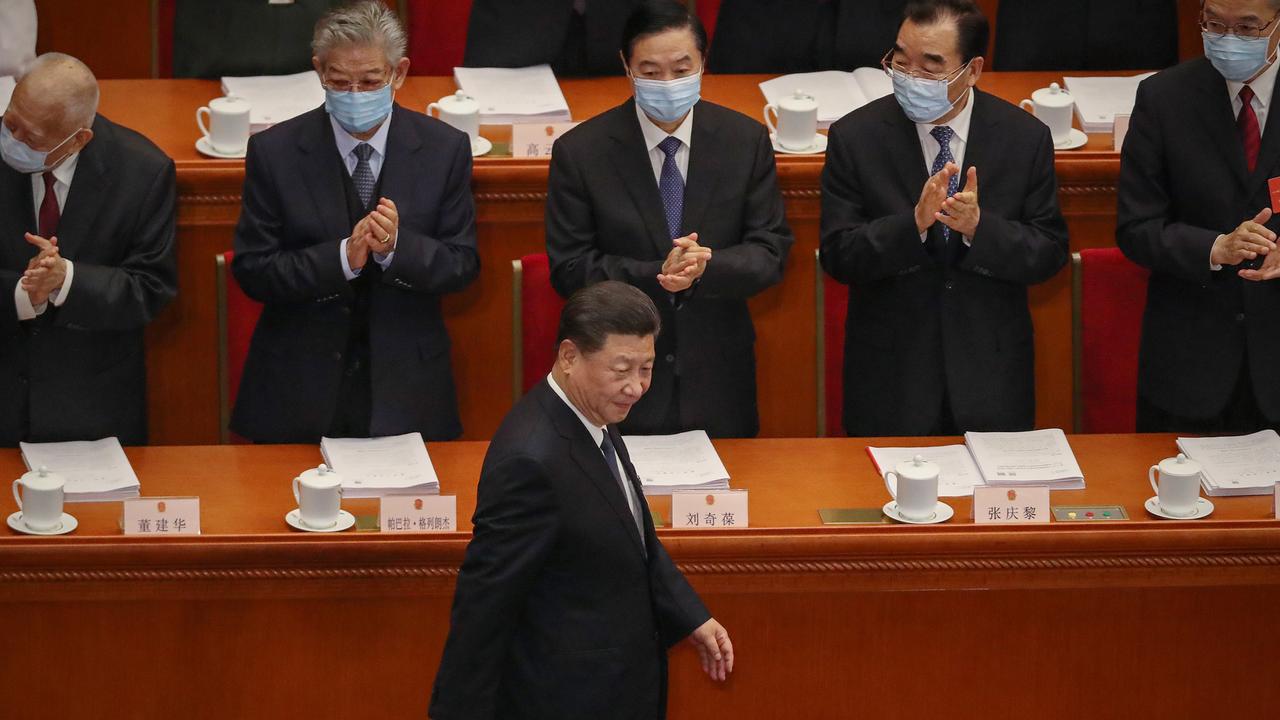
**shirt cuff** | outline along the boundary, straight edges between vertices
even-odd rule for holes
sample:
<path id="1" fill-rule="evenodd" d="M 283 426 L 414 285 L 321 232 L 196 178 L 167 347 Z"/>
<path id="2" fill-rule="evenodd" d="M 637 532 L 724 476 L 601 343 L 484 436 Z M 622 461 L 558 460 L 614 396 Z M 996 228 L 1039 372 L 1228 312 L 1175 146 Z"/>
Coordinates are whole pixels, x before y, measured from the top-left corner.
<path id="1" fill-rule="evenodd" d="M 927 230 L 924 232 L 920 233 L 919 237 L 922 243 L 926 242 L 928 232 Z"/>
<path id="2" fill-rule="evenodd" d="M 347 281 L 353 280 L 360 275 L 360 269 L 352 269 L 349 264 L 347 252 L 347 246 L 350 238 L 346 238 L 341 241 L 339 250 L 342 268 L 344 276 Z"/>
<path id="3" fill-rule="evenodd" d="M 378 254 L 377 252 L 372 253 L 375 260 L 382 269 L 385 270 L 390 266 L 396 252 L 393 250 L 385 255 Z"/>
<path id="4" fill-rule="evenodd" d="M 962 235 L 962 240 L 966 247 L 972 247 L 972 238 L 967 235 Z"/>
<path id="5" fill-rule="evenodd" d="M 74 277 L 74 266 L 71 260 L 64 258 L 65 268 L 65 276 L 62 286 L 58 289 L 53 290 L 50 294 L 50 300 L 55 307 L 61 307 L 65 302 L 71 288 Z"/>
<path id="6" fill-rule="evenodd" d="M 42 314 L 47 307 L 47 302 L 41 304 L 38 309 L 32 306 L 29 295 L 21 286 L 21 280 L 15 285 L 15 292 L 14 296 L 16 309 L 17 319 L 21 321 L 31 320 Z"/>

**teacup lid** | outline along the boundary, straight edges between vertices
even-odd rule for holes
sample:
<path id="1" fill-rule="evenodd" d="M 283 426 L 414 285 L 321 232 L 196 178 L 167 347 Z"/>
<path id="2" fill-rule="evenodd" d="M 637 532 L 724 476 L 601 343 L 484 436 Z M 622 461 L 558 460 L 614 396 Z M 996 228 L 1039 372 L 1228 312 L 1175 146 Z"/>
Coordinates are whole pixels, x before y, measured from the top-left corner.
<path id="1" fill-rule="evenodd" d="M 1071 94 L 1065 89 L 1061 87 L 1058 83 L 1054 82 L 1049 87 L 1036 90 L 1032 94 L 1032 99 L 1035 104 L 1042 106 L 1059 108 L 1069 106 L 1073 104 L 1074 100 Z"/>
<path id="2" fill-rule="evenodd" d="M 234 95 L 227 95 L 214 99 L 211 104 L 217 104 L 219 111 L 229 111 L 234 112 L 247 111 L 251 108 L 248 100 L 242 97 Z"/>
<path id="3" fill-rule="evenodd" d="M 924 459 L 923 456 L 917 454 L 910 460 L 901 462 L 896 466 L 895 471 L 900 478 L 915 480 L 920 480 L 936 478 L 940 472 L 937 464 Z"/>
<path id="4" fill-rule="evenodd" d="M 1187 457 L 1184 453 L 1179 453 L 1176 457 L 1163 459 L 1159 464 L 1159 470 L 1162 476 L 1166 475 L 1171 476 L 1187 476 L 1196 475 L 1201 472 L 1201 465 L 1196 461 Z"/>
<path id="5" fill-rule="evenodd" d="M 53 490 L 65 486 L 65 479 L 60 475 L 54 472 L 50 471 L 44 466 L 39 467 L 24 474 L 21 479 L 22 484 L 33 490 Z"/>
<path id="6" fill-rule="evenodd" d="M 464 114 L 478 113 L 480 109 L 479 102 L 462 90 L 457 90 L 453 95 L 445 96 L 441 98 L 437 101 L 440 106 L 449 112 L 455 114 Z"/>
<path id="7" fill-rule="evenodd" d="M 788 111 L 803 111 L 816 110 L 818 106 L 816 99 L 810 94 L 801 89 L 797 88 L 792 95 L 779 99 L 778 104 L 779 108 Z"/>
<path id="8" fill-rule="evenodd" d="M 340 474 L 325 464 L 321 464 L 315 468 L 308 469 L 300 474 L 299 479 L 308 485 L 314 487 L 327 487 L 338 486 L 342 484 L 342 478 Z"/>

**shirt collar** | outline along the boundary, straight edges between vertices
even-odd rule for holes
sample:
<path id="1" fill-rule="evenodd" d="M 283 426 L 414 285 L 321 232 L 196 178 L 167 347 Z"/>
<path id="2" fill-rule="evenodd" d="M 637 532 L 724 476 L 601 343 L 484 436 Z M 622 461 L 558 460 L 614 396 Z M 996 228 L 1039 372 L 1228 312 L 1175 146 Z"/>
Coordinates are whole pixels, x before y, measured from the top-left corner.
<path id="1" fill-rule="evenodd" d="M 967 100 L 963 108 L 957 116 L 945 123 L 917 123 L 917 128 L 921 137 L 929 134 L 934 128 L 941 124 L 951 128 L 954 134 L 954 138 L 959 140 L 967 145 L 967 138 L 970 127 L 973 109 L 976 98 L 974 91 L 971 87 L 967 92 Z"/>
<path id="2" fill-rule="evenodd" d="M 558 397 L 571 409 L 586 428 L 590 434 L 596 446 L 600 446 L 603 440 L 605 429 L 592 423 L 568 398 L 563 389 L 559 386 L 552 373 L 549 373 L 546 379 L 548 384 Z"/>
<path id="3" fill-rule="evenodd" d="M 348 132 L 330 114 L 330 120 L 340 157 L 346 158 L 362 141 L 368 143 L 380 157 L 385 157 L 385 150 L 388 134 L 388 129 L 392 119 L 392 113 L 387 116 L 373 136 L 366 142 L 355 138 Z"/>
<path id="4" fill-rule="evenodd" d="M 1256 98 L 1264 109 L 1269 108 L 1274 89 L 1277 73 L 1280 68 L 1280 61 L 1275 61 L 1257 78 L 1248 84 L 1252 89 Z M 1246 83 L 1231 81 L 1227 81 L 1230 99 L 1233 101 L 1237 99 L 1240 91 Z"/>
<path id="5" fill-rule="evenodd" d="M 56 167 L 52 171 L 56 180 L 69 187 L 72 181 L 78 163 L 79 151 L 70 155 Z"/>
<path id="6" fill-rule="evenodd" d="M 691 137 L 693 118 L 696 107 L 690 111 L 678 128 L 670 135 L 656 125 L 644 112 L 637 102 L 636 111 L 645 141 L 647 151 L 652 152 L 663 141 L 669 136 L 673 136 L 679 139 L 685 147 L 691 147 Z"/>

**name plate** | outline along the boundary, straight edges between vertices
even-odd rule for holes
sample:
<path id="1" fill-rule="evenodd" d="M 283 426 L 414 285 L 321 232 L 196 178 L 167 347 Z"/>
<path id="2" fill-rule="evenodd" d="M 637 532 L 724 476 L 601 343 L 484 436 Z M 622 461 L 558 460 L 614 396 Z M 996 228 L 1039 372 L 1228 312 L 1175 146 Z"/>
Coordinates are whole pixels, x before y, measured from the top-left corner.
<path id="1" fill-rule="evenodd" d="M 730 490 L 713 492 L 685 491 L 672 493 L 672 527 L 678 529 L 733 529 L 749 527 L 748 502 L 748 490 Z"/>
<path id="2" fill-rule="evenodd" d="M 1130 126 L 1131 115 L 1118 113 L 1114 116 L 1113 133 L 1113 147 L 1115 151 L 1119 152 L 1122 148 Z"/>
<path id="3" fill-rule="evenodd" d="M 1038 486 L 1013 488 L 984 486 L 974 488 L 973 499 L 974 524 L 1046 524 L 1050 522 L 1050 491 L 1048 487 Z"/>
<path id="4" fill-rule="evenodd" d="M 453 532 L 457 530 L 456 496 L 426 495 L 385 495 L 380 498 L 380 531 L 386 533 L 416 533 Z"/>
<path id="5" fill-rule="evenodd" d="M 579 123 L 557 123 L 537 124 L 512 124 L 512 135 L 511 148 L 513 157 L 521 158 L 550 157 L 552 153 L 552 147 L 555 141 L 566 132 Z"/>
<path id="6" fill-rule="evenodd" d="M 141 497 L 123 500 L 122 529 L 125 535 L 157 536 L 200 535 L 200 501 L 198 497 Z"/>

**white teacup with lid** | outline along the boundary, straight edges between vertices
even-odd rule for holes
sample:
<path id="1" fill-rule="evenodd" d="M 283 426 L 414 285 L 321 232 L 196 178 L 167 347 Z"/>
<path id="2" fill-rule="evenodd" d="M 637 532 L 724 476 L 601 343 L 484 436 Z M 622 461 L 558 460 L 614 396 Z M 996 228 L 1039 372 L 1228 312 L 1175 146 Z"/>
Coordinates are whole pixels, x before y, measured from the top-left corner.
<path id="1" fill-rule="evenodd" d="M 884 480 L 888 491 L 895 499 L 899 513 L 906 519 L 917 521 L 930 520 L 937 513 L 939 467 L 936 463 L 926 460 L 920 455 L 915 455 L 911 460 L 898 463 L 894 469 L 884 473 Z M 888 482 L 891 474 L 895 479 L 896 488 Z"/>
<path id="2" fill-rule="evenodd" d="M 479 124 L 480 106 L 478 101 L 460 89 L 452 95 L 442 97 L 437 101 L 429 104 L 426 109 L 426 114 L 434 117 L 433 109 L 438 112 L 438 119 L 469 135 L 473 148 L 477 143 L 479 136 Z"/>
<path id="3" fill-rule="evenodd" d="M 1171 516 L 1187 517 L 1195 514 L 1201 480 L 1202 466 L 1196 461 L 1189 458 L 1180 452 L 1176 457 L 1167 458 L 1149 468 L 1148 478 L 1152 488 L 1156 493 L 1160 510 Z"/>
<path id="4" fill-rule="evenodd" d="M 42 466 L 37 469 L 26 473 L 12 484 L 13 495 L 21 514 L 21 523 L 34 532 L 46 532 L 58 530 L 62 524 L 65 482 L 63 477 Z"/>
<path id="5" fill-rule="evenodd" d="M 333 527 L 339 520 L 343 492 L 341 475 L 323 464 L 315 468 L 305 471 L 293 480 L 292 490 L 299 507 L 299 521 L 306 527 L 321 530 Z"/>
<path id="6" fill-rule="evenodd" d="M 1050 128 L 1053 142 L 1057 146 L 1067 145 L 1071 140 L 1072 120 L 1074 104 L 1074 99 L 1069 92 L 1055 82 L 1045 88 L 1041 88 L 1033 92 L 1031 98 L 1022 100 L 1020 106 L 1030 111 Z"/>
<path id="7" fill-rule="evenodd" d="M 780 98 L 776 104 L 767 104 L 764 108 L 764 120 L 771 133 L 775 135 L 779 145 L 786 150 L 801 151 L 813 148 L 816 142 L 818 122 L 818 103 L 814 97 L 801 89 L 796 89 L 792 95 Z"/>

